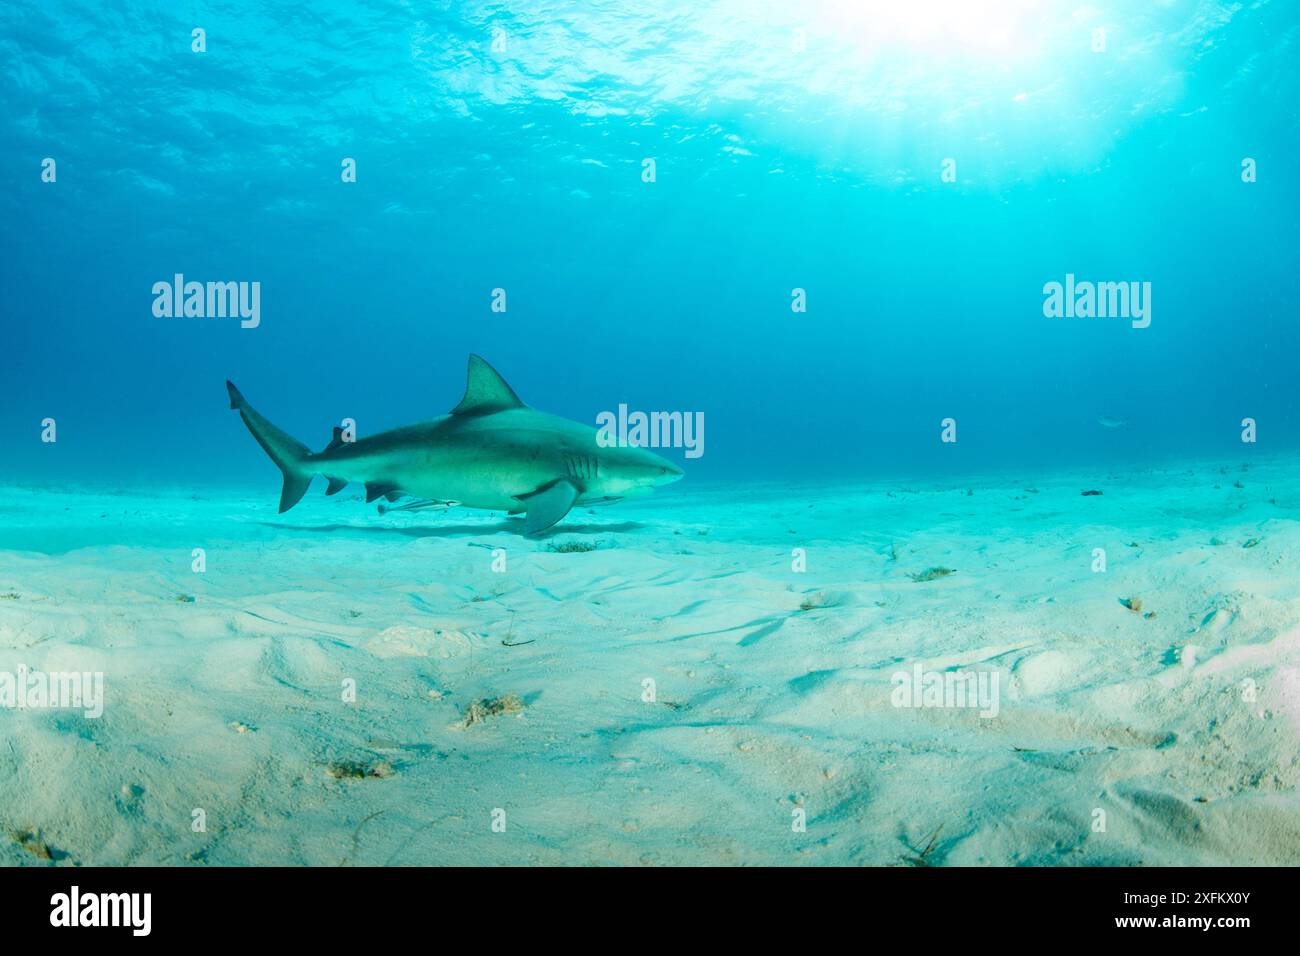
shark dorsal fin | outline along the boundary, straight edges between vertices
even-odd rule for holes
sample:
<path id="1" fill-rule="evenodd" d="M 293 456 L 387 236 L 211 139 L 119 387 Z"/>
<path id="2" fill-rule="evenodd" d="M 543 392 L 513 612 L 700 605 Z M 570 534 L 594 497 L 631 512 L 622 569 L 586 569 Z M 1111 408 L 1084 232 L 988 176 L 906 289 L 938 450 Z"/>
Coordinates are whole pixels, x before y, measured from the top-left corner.
<path id="1" fill-rule="evenodd" d="M 521 408 L 525 406 L 513 390 L 497 372 L 480 356 L 471 353 L 469 357 L 466 391 L 461 402 L 452 410 L 452 414 L 466 415 L 483 414 L 514 408 Z"/>

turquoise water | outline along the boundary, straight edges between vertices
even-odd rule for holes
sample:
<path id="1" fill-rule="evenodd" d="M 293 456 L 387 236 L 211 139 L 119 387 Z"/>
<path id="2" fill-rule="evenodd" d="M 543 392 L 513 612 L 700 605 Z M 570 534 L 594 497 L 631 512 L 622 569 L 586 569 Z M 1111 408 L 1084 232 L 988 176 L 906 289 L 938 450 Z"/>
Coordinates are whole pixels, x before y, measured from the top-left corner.
<path id="1" fill-rule="evenodd" d="M 0 448 L 0 864 L 739 864 L 1004 865 L 1293 864 L 1300 842 L 1300 579 L 1300 411 L 1295 407 L 1298 5 L 1289 3 L 882 0 L 530 3 L 9 3 L 0 8 L 0 270 L 4 323 Z M 462 400 L 468 354 L 483 355 L 527 404 L 590 425 L 619 408 L 703 417 L 703 455 L 659 448 L 685 478 L 636 501 L 587 500 L 592 461 L 515 456 L 493 506 L 377 513 L 361 485 L 414 477 L 420 498 L 458 497 L 430 479 L 447 463 L 352 474 L 333 498 L 320 477 L 290 514 L 276 514 L 282 479 L 231 407 L 228 378 L 265 417 L 316 451 L 351 420 L 360 438 L 445 413 Z M 7 676 L 102 675 L 103 715 L 5 701 Z M 998 681 L 996 708 L 895 700 L 899 673 Z M 186 315 L 186 283 L 230 283 L 245 314 Z M 299 492 L 312 457 L 244 410 Z M 507 403 L 466 421 L 516 437 L 540 419 Z M 633 472 L 657 486 L 675 471 Z"/>
<path id="2" fill-rule="evenodd" d="M 119 4 L 17 2 L 0 12 L 5 316 L 5 477 L 13 480 L 275 487 L 274 474 L 228 410 L 222 381 L 231 377 L 271 420 L 315 448 L 348 416 L 362 434 L 444 413 L 460 398 L 467 352 L 486 355 L 528 403 L 585 422 L 616 405 L 704 413 L 707 453 L 686 465 L 688 482 L 717 478 L 936 475 L 1245 454 L 1239 421 L 1257 419 L 1260 448 L 1279 453 L 1300 447 L 1294 388 L 1297 106 L 1294 69 L 1300 13 L 1291 3 L 930 3 L 621 3 Z M 1099 281 L 1151 282 L 1152 324 L 1044 317 L 1042 286 L 1070 274 Z M 153 284 L 180 273 L 190 280 L 260 282 L 260 325 L 244 330 L 235 319 L 155 318 Z M 938 441 L 945 417 L 958 421 L 957 443 Z M 44 418 L 57 421 L 57 444 L 39 441 Z M 806 289 L 807 312 L 791 311 L 793 289 Z M 492 289 L 506 290 L 506 312 L 492 312 Z M 1245 158 L 1256 161 L 1257 182 L 1242 182 Z M 55 159 L 56 181 L 43 182 L 43 159 Z"/>

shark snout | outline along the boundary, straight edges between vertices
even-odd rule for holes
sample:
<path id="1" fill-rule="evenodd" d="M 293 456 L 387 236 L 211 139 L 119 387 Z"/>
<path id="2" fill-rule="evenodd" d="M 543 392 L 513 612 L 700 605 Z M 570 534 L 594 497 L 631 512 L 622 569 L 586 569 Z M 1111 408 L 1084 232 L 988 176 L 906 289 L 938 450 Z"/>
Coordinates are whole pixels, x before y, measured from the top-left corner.
<path id="1" fill-rule="evenodd" d="M 680 480 L 684 474 L 683 470 L 672 462 L 661 456 L 645 449 L 633 449 L 637 456 L 635 470 L 638 474 L 638 478 L 641 484 L 651 487 L 659 487 Z"/>
<path id="2" fill-rule="evenodd" d="M 600 485 L 606 494 L 625 496 L 638 494 L 680 480 L 683 476 L 683 470 L 663 457 L 642 447 L 626 446 L 602 449 L 599 467 Z"/>
<path id="3" fill-rule="evenodd" d="M 655 482 L 656 485 L 666 485 L 681 479 L 684 475 L 683 470 L 670 462 L 662 460 L 659 466 L 660 475 Z"/>

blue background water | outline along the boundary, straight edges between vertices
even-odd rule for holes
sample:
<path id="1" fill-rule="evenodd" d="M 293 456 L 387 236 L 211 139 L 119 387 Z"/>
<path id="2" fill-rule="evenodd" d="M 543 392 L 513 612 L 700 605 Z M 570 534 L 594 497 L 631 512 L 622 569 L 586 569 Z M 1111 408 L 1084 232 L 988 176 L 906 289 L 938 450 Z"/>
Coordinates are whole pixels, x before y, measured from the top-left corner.
<path id="1" fill-rule="evenodd" d="M 262 484 L 273 502 L 279 480 L 225 402 L 228 376 L 270 418 L 313 447 L 346 415 L 365 433 L 446 412 L 460 397 L 467 352 L 483 353 L 529 403 L 585 422 L 618 405 L 705 412 L 706 456 L 688 465 L 688 479 L 973 473 L 1294 450 L 1300 443 L 1296 401 L 1297 59 L 1300 7 L 1290 3 L 878 3 L 529 3 L 8 3 L 0 11 L 0 216 L 3 220 L 3 480 Z M 1045 319 L 1041 287 L 1070 271 L 1083 279 L 1152 281 L 1153 325 L 1136 331 L 1123 320 Z M 152 284 L 180 272 L 190 279 L 260 281 L 262 326 L 243 331 L 233 319 L 154 318 Z M 1259 449 L 1239 443 L 1240 419 L 1260 421 Z M 957 446 L 938 443 L 940 418 L 959 420 Z M 43 417 L 58 420 L 58 445 L 39 442 Z M 791 288 L 807 289 L 808 313 L 791 313 Z M 507 289 L 508 313 L 489 311 L 492 288 Z M 1259 182 L 1241 182 L 1242 157 L 1258 160 Z M 41 159 L 57 159 L 58 183 L 41 183 Z M 357 159 L 358 182 L 340 182 L 342 158 Z M 957 159 L 958 183 L 940 182 L 943 158 Z M 191 52 L 191 28 L 207 30 L 207 53 Z M 1107 28 L 1107 52 L 1089 49 L 1094 26 Z M 641 182 L 642 158 L 656 158 L 657 182 Z M 1127 429 L 1100 428 L 1101 415 L 1129 420 Z"/>

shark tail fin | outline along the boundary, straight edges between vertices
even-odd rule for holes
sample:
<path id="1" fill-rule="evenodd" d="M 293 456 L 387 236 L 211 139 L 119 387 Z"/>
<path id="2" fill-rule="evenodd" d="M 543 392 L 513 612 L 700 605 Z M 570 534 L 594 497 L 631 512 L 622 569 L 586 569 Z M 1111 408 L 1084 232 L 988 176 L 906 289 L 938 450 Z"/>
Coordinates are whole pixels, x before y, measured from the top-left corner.
<path id="1" fill-rule="evenodd" d="M 267 420 L 249 405 L 237 388 L 230 381 L 226 382 L 232 409 L 238 410 L 242 419 L 253 436 L 281 471 L 283 475 L 283 486 L 278 512 L 283 513 L 299 502 L 306 492 L 316 472 L 310 462 L 312 456 L 309 449 Z"/>

